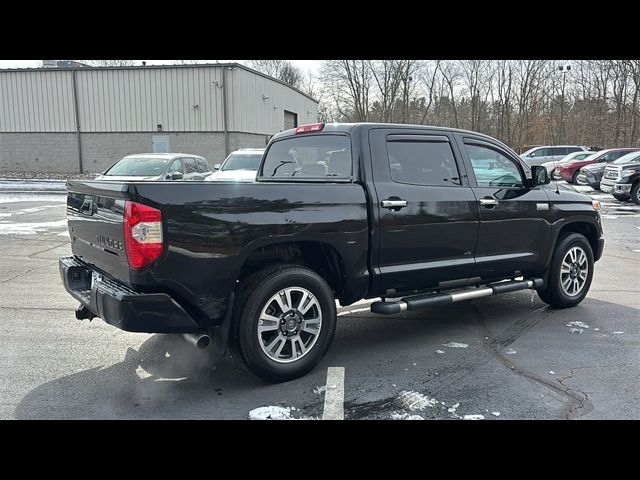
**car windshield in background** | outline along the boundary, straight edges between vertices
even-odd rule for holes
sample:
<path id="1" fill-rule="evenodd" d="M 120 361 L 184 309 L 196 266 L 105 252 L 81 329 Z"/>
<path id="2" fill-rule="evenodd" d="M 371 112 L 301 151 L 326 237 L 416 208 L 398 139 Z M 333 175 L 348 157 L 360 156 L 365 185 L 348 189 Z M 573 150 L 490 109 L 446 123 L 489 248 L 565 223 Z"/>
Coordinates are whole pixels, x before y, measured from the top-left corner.
<path id="1" fill-rule="evenodd" d="M 268 150 L 262 173 L 262 178 L 337 177 L 347 178 L 351 176 L 351 155 L 349 138 L 343 135 L 338 135 L 322 134 L 324 135 L 296 136 L 274 142 Z"/>
<path id="2" fill-rule="evenodd" d="M 640 153 L 638 152 L 633 152 L 626 154 L 613 162 L 613 164 L 618 165 L 622 165 L 628 163 L 632 163 L 637 161 L 640 160 Z"/>
<path id="3" fill-rule="evenodd" d="M 124 158 L 105 173 L 106 176 L 157 176 L 162 175 L 171 159 L 167 158 L 156 158 L 134 157 Z"/>
<path id="4" fill-rule="evenodd" d="M 221 169 L 222 171 L 245 170 L 252 170 L 256 171 L 258 169 L 260 162 L 262 158 L 262 154 L 256 154 L 252 155 L 246 154 L 231 154 L 227 160 L 224 164 Z"/>

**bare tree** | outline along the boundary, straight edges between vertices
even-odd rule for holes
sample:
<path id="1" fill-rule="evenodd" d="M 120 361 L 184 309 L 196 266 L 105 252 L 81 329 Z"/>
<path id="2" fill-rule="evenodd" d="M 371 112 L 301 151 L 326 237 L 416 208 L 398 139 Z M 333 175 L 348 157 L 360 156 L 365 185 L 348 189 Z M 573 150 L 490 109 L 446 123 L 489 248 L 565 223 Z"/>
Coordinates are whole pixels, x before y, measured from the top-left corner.
<path id="1" fill-rule="evenodd" d="M 265 74 L 278 79 L 292 86 L 297 88 L 301 85 L 303 78 L 302 71 L 287 60 L 250 60 L 246 63 L 251 67 Z"/>
<path id="2" fill-rule="evenodd" d="M 321 72 L 321 78 L 332 98 L 332 102 L 340 118 L 353 122 L 369 120 L 370 110 L 370 97 L 373 78 L 368 60 L 332 60 L 324 62 Z"/>

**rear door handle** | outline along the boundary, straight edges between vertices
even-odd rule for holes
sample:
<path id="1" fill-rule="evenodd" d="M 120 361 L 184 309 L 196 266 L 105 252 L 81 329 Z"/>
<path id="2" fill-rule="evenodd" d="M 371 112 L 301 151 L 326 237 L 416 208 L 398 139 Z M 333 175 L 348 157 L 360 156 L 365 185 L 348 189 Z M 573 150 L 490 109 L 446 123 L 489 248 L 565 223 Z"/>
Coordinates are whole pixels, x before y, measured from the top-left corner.
<path id="1" fill-rule="evenodd" d="M 406 207 L 408 204 L 406 200 L 396 200 L 386 199 L 388 200 L 382 200 L 380 205 L 384 208 L 393 209 L 398 209 Z"/>
<path id="2" fill-rule="evenodd" d="M 491 208 L 498 205 L 498 200 L 491 198 L 483 198 L 479 199 L 479 204 L 488 208 Z"/>

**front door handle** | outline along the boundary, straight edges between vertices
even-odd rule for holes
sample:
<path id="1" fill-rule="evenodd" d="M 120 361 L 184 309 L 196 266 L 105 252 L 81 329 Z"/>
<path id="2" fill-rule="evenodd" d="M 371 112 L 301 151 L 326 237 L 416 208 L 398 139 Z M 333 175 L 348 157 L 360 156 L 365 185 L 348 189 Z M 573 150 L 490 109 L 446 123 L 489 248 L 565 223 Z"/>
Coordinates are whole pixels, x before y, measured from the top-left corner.
<path id="1" fill-rule="evenodd" d="M 393 209 L 398 209 L 406 207 L 408 204 L 406 200 L 394 199 L 386 199 L 388 200 L 382 200 L 380 205 L 384 208 Z"/>
<path id="2" fill-rule="evenodd" d="M 498 205 L 498 200 L 497 200 L 493 198 L 483 198 L 479 199 L 479 204 L 486 207 L 487 208 L 491 208 Z"/>

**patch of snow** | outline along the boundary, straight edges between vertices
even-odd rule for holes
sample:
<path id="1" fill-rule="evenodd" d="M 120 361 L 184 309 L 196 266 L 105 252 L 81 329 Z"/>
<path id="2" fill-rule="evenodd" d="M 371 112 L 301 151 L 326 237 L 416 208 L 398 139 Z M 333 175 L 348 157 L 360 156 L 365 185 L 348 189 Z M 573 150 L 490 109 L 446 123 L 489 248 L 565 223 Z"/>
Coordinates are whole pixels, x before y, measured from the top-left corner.
<path id="1" fill-rule="evenodd" d="M 436 348 L 435 353 L 440 354 L 444 354 L 445 352 L 445 351 L 438 349 L 437 350 Z"/>
<path id="2" fill-rule="evenodd" d="M 67 219 L 50 222 L 28 223 L 0 223 L 0 235 L 32 235 L 38 233 L 44 232 L 52 228 L 67 226 Z"/>
<path id="3" fill-rule="evenodd" d="M 403 406 L 411 411 L 422 410 L 427 407 L 432 407 L 436 405 L 438 401 L 434 398 L 431 398 L 418 392 L 412 391 L 408 391 L 402 390 L 398 396 L 398 400 Z"/>
<path id="4" fill-rule="evenodd" d="M 556 372 L 552 371 L 547 372 L 552 375 L 555 375 L 555 373 Z"/>
<path id="5" fill-rule="evenodd" d="M 417 415 L 411 415 L 407 413 L 401 413 L 393 412 L 391 416 L 392 420 L 424 420 L 423 416 Z"/>
<path id="6" fill-rule="evenodd" d="M 585 329 L 591 328 L 588 325 L 581 321 L 572 321 L 565 325 L 568 327 L 579 327 Z"/>
<path id="7" fill-rule="evenodd" d="M 575 328 L 571 328 L 569 331 L 569 333 L 576 334 L 582 334 L 584 330 L 583 329 Z"/>
<path id="8" fill-rule="evenodd" d="M 483 420 L 485 419 L 484 415 L 468 414 L 466 415 L 464 415 L 463 420 Z"/>
<path id="9" fill-rule="evenodd" d="M 161 377 L 154 380 L 157 382 L 179 382 L 187 379 L 188 377 L 171 378 L 167 378 Z"/>
<path id="10" fill-rule="evenodd" d="M 505 351 L 505 354 L 510 355 L 516 354 L 518 352 L 512 348 L 510 348 Z"/>
<path id="11" fill-rule="evenodd" d="M 249 412 L 249 420 L 288 420 L 292 418 L 290 414 L 291 410 L 289 407 L 269 406 L 265 406 L 254 409 Z"/>
<path id="12" fill-rule="evenodd" d="M 418 365 L 414 362 L 413 365 L 414 366 Z"/>
<path id="13" fill-rule="evenodd" d="M 326 386 L 316 386 L 313 390 L 314 393 L 319 394 L 326 391 L 330 389 L 335 389 L 337 388 L 336 385 L 332 385 L 328 386 L 324 385 Z"/>
<path id="14" fill-rule="evenodd" d="M 145 370 L 145 369 L 140 366 L 139 365 L 136 369 L 136 373 L 139 378 L 141 379 L 145 379 L 152 376 L 152 375 Z"/>
<path id="15" fill-rule="evenodd" d="M 601 329 L 598 328 L 594 328 L 594 331 L 598 331 Z"/>
<path id="16" fill-rule="evenodd" d="M 455 413 L 457 409 L 460 405 L 460 403 L 457 403 L 452 406 L 453 407 L 448 408 L 448 412 L 451 413 Z"/>
<path id="17" fill-rule="evenodd" d="M 469 345 L 464 343 L 454 342 L 451 341 L 444 344 L 442 344 L 442 346 L 452 348 L 467 348 L 468 346 Z"/>
<path id="18" fill-rule="evenodd" d="M 615 332 L 611 332 L 615 335 L 619 335 L 624 334 L 624 331 L 613 331 Z"/>
<path id="19" fill-rule="evenodd" d="M 491 415 L 498 417 L 502 414 L 501 413 L 496 411 L 497 412 L 491 412 Z"/>

